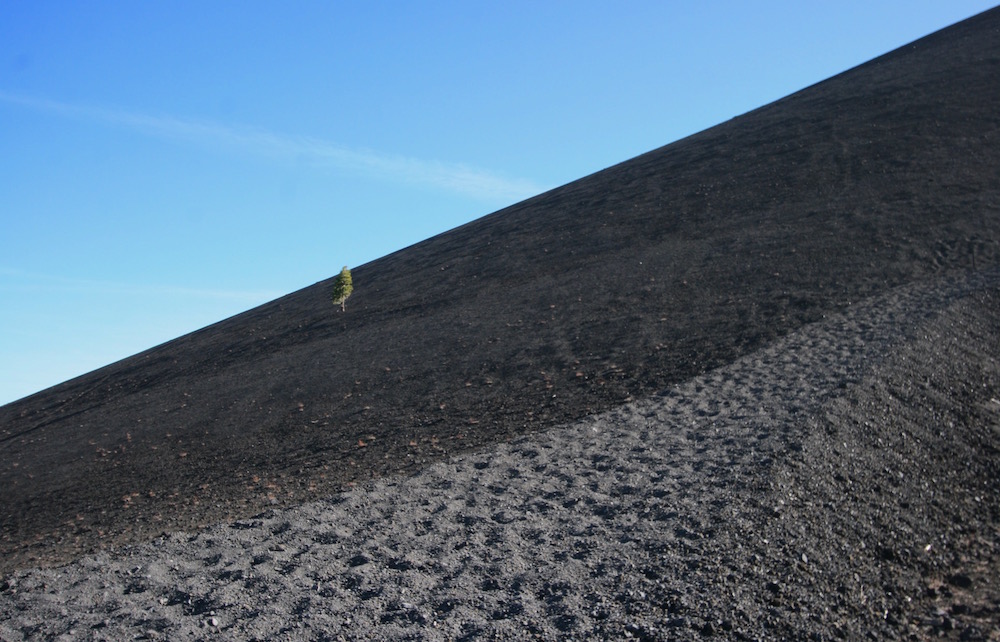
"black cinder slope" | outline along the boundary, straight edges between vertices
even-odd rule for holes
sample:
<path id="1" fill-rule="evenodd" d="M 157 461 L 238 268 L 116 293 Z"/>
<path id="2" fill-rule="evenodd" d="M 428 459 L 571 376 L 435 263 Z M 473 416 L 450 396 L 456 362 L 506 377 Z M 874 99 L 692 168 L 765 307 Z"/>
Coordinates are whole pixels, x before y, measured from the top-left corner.
<path id="1" fill-rule="evenodd" d="M 1000 12 L 994 9 L 753 112 L 354 269 L 355 292 L 344 314 L 330 302 L 328 280 L 0 409 L 0 569 L 60 562 L 100 546 L 256 512 L 268 504 L 305 500 L 367 477 L 408 471 L 456 450 L 477 447 L 615 406 L 722 364 L 843 306 L 895 286 L 958 271 L 995 269 L 1000 260 Z"/>

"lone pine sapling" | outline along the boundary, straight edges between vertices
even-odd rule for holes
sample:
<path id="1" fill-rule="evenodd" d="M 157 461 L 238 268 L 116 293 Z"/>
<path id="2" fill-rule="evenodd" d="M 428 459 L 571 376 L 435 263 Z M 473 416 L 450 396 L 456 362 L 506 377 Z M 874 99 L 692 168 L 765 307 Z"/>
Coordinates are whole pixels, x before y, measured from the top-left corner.
<path id="1" fill-rule="evenodd" d="M 342 311 L 346 311 L 345 303 L 347 299 L 353 291 L 352 275 L 347 266 L 344 266 L 339 274 L 334 281 L 333 286 L 333 303 L 341 306 Z"/>

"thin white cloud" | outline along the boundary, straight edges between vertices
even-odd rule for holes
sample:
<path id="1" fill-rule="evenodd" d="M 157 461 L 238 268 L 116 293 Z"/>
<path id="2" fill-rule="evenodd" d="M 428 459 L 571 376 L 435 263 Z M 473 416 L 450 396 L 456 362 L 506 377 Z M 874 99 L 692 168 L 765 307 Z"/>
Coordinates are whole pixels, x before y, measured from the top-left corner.
<path id="1" fill-rule="evenodd" d="M 131 129 L 146 135 L 219 147 L 237 148 L 261 156 L 289 158 L 335 169 L 368 173 L 387 180 L 427 186 L 487 200 L 519 201 L 542 192 L 546 189 L 529 180 L 505 177 L 480 168 L 350 148 L 317 138 L 283 135 L 256 128 L 232 126 L 218 123 L 136 113 L 129 111 L 62 102 L 0 91 L 0 101 L 29 109 Z"/>
<path id="2" fill-rule="evenodd" d="M 94 295 L 126 295 L 131 297 L 154 296 L 159 298 L 172 297 L 226 300 L 250 304 L 257 304 L 274 299 L 287 293 L 267 290 L 243 290 L 200 288 L 193 288 L 173 285 L 139 284 L 58 276 L 0 267 L 0 292 L 73 292 Z"/>

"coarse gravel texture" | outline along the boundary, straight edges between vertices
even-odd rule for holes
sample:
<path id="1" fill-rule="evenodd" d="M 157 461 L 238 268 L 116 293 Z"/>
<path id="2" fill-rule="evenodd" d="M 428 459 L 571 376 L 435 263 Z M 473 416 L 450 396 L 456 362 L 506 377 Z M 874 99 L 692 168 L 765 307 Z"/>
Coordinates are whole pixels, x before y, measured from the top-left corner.
<path id="1" fill-rule="evenodd" d="M 0 639 L 11 640 L 238 639 L 242 640 L 679 639 L 925 639 L 1000 640 L 1000 459 L 1000 274 L 949 278 L 861 302 L 742 359 L 646 399 L 554 430 L 451 459 L 410 476 L 378 480 L 325 500 L 214 526 L 202 532 L 165 534 L 151 543 L 108 551 L 60 568 L 17 572 L 5 579 L 0 597 Z"/>
<path id="2" fill-rule="evenodd" d="M 0 409 L 0 572 L 64 563 L 111 546 L 148 540 L 163 531 L 188 530 L 320 499 L 372 478 L 413 473 L 434 462 L 615 409 L 754 353 L 801 327 L 901 286 L 963 271 L 979 272 L 1000 265 L 1000 8 L 972 18 L 732 120 L 353 269 L 355 290 L 346 312 L 331 304 L 327 280 Z"/>
<path id="3" fill-rule="evenodd" d="M 717 126 L 353 269 L 355 289 L 345 312 L 331 304 L 328 280 L 0 408 L 0 639 L 330 640 L 335 639 L 927 639 L 998 640 L 998 467 L 1000 423 L 1000 16 L 998 7 Z"/>

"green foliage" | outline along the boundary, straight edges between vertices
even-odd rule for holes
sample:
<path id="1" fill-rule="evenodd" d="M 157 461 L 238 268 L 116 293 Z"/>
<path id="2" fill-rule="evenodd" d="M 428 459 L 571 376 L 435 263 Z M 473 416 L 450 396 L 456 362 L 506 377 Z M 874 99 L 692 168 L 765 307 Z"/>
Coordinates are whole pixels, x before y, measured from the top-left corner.
<path id="1" fill-rule="evenodd" d="M 344 266 L 339 274 L 336 278 L 333 284 L 333 303 L 341 306 L 342 311 L 346 311 L 345 303 L 347 299 L 353 291 L 353 285 L 351 273 L 347 266 Z"/>

